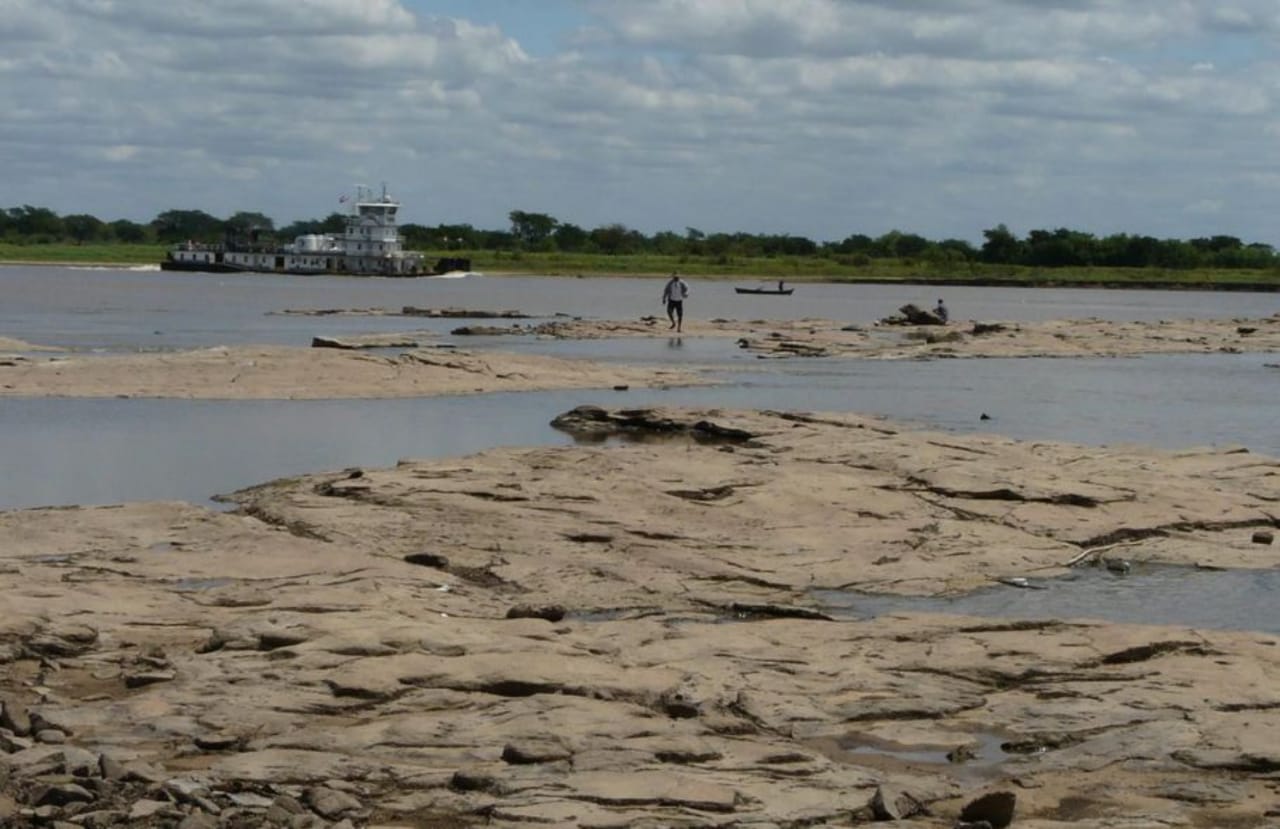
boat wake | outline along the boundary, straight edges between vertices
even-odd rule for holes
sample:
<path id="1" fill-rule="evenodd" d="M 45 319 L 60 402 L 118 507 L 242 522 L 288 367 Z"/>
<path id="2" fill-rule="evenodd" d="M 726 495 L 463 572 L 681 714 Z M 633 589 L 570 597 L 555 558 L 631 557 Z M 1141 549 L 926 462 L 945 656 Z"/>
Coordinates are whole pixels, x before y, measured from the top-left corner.
<path id="1" fill-rule="evenodd" d="M 67 266 L 71 270 L 96 271 L 124 271 L 147 272 L 157 271 L 161 270 L 160 266 L 156 264 L 145 264 L 143 265 L 79 265 Z"/>

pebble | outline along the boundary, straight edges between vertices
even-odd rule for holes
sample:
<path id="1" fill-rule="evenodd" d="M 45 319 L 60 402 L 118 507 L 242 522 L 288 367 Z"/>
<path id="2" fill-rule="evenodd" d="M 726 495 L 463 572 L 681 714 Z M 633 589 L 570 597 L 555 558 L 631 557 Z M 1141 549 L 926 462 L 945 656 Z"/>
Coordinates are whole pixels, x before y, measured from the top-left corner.
<path id="1" fill-rule="evenodd" d="M 218 820 L 203 812 L 192 812 L 178 824 L 178 829 L 216 829 L 219 825 Z"/>
<path id="2" fill-rule="evenodd" d="M 158 683 L 171 681 L 176 678 L 176 672 L 165 670 L 163 671 L 144 671 L 129 673 L 124 676 L 124 683 L 127 688 L 137 688 Z"/>
<path id="3" fill-rule="evenodd" d="M 129 814 L 129 820 L 133 821 L 144 820 L 162 813 L 171 813 L 173 809 L 171 802 L 146 799 L 139 799 L 132 804 Z"/>
<path id="4" fill-rule="evenodd" d="M 347 813 L 360 810 L 362 806 L 361 802 L 352 796 L 328 787 L 314 787 L 306 792 L 305 797 L 306 803 L 318 814 L 329 819 L 336 819 Z"/>

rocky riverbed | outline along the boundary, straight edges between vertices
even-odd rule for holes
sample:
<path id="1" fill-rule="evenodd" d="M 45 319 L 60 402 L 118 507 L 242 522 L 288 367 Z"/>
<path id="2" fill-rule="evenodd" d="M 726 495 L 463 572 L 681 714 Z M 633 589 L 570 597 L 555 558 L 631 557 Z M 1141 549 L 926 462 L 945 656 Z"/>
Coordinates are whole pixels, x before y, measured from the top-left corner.
<path id="1" fill-rule="evenodd" d="M 1273 568 L 1280 462 L 1239 449 L 1119 450 L 907 431 L 885 421 L 844 414 L 578 409 L 557 421 L 581 439 L 575 447 L 496 450 L 446 461 L 403 461 L 391 469 L 351 469 L 276 481 L 228 495 L 229 513 L 174 502 L 0 512 L 0 824 L 18 826 L 843 826 L 880 820 L 905 826 L 1128 827 L 1267 827 L 1280 816 L 1280 640 L 1270 634 L 1111 624 L 1083 619 L 1002 620 L 914 614 L 843 618 L 817 600 L 821 589 L 912 595 L 944 594 L 1121 559 L 1221 567 Z"/>
<path id="2" fill-rule="evenodd" d="M 1121 322 L 1095 319 L 1030 322 L 971 321 L 937 325 L 853 325 L 826 319 L 774 320 L 685 319 L 683 337 L 727 337 L 736 339 L 740 347 L 763 358 L 818 357 L 850 357 L 880 359 L 912 359 L 1000 357 L 1099 357 L 1165 353 L 1280 352 L 1280 314 L 1254 319 L 1208 320 L 1201 319 Z M 585 340 L 602 338 L 672 336 L 665 318 L 647 317 L 618 321 L 575 319 L 523 324 L 467 326 L 454 330 L 455 334 L 531 336 Z"/>
<path id="3" fill-rule="evenodd" d="M 159 397 L 223 399 L 381 398 L 549 389 L 671 386 L 703 383 L 695 365 L 684 369 L 634 367 L 489 350 L 460 349 L 427 331 L 315 337 L 311 349 L 276 346 L 226 346 L 186 351 L 115 354 L 37 354 L 48 347 L 0 337 L 0 397 Z M 741 348 L 762 358 L 813 358 L 914 359 L 1004 357 L 1099 357 L 1165 353 L 1280 352 L 1280 316 L 1253 319 L 1116 322 L 1093 319 L 1021 323 L 976 322 L 917 326 L 857 326 L 830 320 L 755 321 L 687 320 L 682 337 L 735 338 Z M 463 325 L 452 332 L 461 341 L 474 334 L 582 340 L 672 336 L 664 320 L 648 317 L 632 321 L 568 319 L 537 323 Z M 403 349 L 399 354 L 355 353 L 366 349 Z M 520 312 L 506 311 L 491 316 L 521 316 Z M 452 316 L 438 310 L 420 316 Z M 345 312 L 311 311 L 313 315 Z"/>

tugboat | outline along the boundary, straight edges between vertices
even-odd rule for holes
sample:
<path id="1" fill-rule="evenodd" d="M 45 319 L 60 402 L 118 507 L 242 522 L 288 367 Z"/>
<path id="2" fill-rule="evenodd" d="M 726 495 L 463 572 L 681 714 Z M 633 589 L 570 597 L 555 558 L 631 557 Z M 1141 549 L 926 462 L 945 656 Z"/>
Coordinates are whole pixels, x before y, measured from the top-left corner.
<path id="1" fill-rule="evenodd" d="M 396 220 L 399 203 L 389 196 L 384 185 L 380 196 L 375 196 L 370 188 L 358 186 L 342 234 L 309 234 L 296 237 L 292 244 L 274 246 L 259 244 L 254 233 L 249 240 L 228 239 L 221 244 L 183 243 L 170 248 L 161 264 L 163 270 L 214 272 L 245 272 L 382 276 L 415 276 L 471 269 L 469 260 L 456 258 L 440 259 L 432 270 L 425 267 L 422 254 L 403 250 Z"/>

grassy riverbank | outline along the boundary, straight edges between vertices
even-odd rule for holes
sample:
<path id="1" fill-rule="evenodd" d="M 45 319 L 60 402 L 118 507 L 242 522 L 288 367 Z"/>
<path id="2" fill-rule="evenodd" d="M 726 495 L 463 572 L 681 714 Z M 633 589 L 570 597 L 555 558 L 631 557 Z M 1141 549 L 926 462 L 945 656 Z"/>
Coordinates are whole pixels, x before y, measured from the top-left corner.
<path id="1" fill-rule="evenodd" d="M 426 251 L 428 262 L 440 256 L 469 257 L 476 272 L 579 276 L 663 276 L 675 270 L 689 277 L 718 279 L 859 282 L 895 282 L 1043 287 L 1057 286 L 1280 291 L 1280 270 L 1246 269 L 1176 269 L 1088 267 L 1039 268 L 966 262 L 939 262 L 920 260 L 806 256 L 780 257 L 702 257 L 641 254 L 619 255 L 486 251 Z M 156 264 L 164 257 L 164 245 L 96 244 L 20 245 L 0 242 L 0 263 L 137 265 Z"/>
<path id="2" fill-rule="evenodd" d="M 162 259 L 167 249 L 165 245 L 116 243 L 110 244 L 20 244 L 0 242 L 0 264 L 133 265 L 156 264 Z"/>
<path id="3" fill-rule="evenodd" d="M 849 282 L 895 282 L 1043 287 L 1067 286 L 1098 287 L 1265 290 L 1280 290 L 1280 270 L 1242 269 L 1175 269 L 1099 267 L 1043 268 L 963 262 L 944 263 L 898 259 L 870 259 L 854 257 L 742 257 L 728 258 L 640 255 L 611 256 L 580 254 L 473 251 L 452 254 L 471 257 L 475 270 L 556 275 L 666 275 L 675 270 L 689 277 L 706 278 Z"/>

